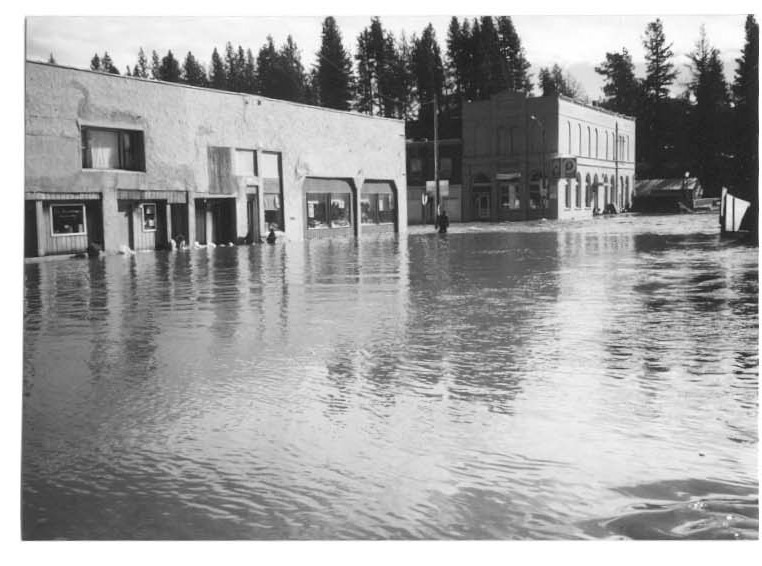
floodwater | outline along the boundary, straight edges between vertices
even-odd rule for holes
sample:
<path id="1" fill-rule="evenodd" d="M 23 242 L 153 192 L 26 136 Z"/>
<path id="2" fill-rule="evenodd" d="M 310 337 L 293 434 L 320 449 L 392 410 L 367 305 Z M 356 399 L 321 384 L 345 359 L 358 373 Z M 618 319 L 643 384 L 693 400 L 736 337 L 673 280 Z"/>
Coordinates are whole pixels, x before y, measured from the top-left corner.
<path id="1" fill-rule="evenodd" d="M 442 237 L 430 227 L 413 227 L 407 237 L 384 236 L 355 242 L 318 241 L 49 262 L 25 265 L 23 413 L 23 536 L 27 539 L 564 539 L 593 538 L 758 538 L 758 248 L 720 239 L 715 215 L 625 216 L 567 223 L 546 222 L 491 225 L 456 225 Z"/>

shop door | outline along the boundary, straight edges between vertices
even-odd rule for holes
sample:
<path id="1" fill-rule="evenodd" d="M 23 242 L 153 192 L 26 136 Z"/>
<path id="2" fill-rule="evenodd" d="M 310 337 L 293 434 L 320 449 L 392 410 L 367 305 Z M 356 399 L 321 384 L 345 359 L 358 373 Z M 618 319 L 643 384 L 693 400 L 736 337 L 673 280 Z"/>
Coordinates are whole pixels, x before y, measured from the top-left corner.
<path id="1" fill-rule="evenodd" d="M 481 194 L 476 197 L 476 211 L 478 220 L 489 220 L 490 216 L 490 194 Z"/>
<path id="2" fill-rule="evenodd" d="M 195 202 L 195 220 L 196 228 L 195 241 L 202 245 L 207 243 L 206 228 L 206 203 L 200 199 Z"/>
<path id="3" fill-rule="evenodd" d="M 258 241 L 261 236 L 259 224 L 259 213 L 257 195 L 256 193 L 252 194 L 247 194 L 247 238 L 246 236 L 247 243 L 251 243 L 255 241 Z"/>

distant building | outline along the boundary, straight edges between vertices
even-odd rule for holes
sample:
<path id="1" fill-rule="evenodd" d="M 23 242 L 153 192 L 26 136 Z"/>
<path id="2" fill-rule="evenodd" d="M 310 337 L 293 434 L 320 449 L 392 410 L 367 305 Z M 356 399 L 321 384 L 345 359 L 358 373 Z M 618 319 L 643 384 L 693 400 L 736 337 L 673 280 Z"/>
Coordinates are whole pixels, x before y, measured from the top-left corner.
<path id="1" fill-rule="evenodd" d="M 465 220 L 506 221 L 543 218 L 564 219 L 587 218 L 611 205 L 618 211 L 631 207 L 635 164 L 635 119 L 559 96 L 528 97 L 520 93 L 501 93 L 486 101 L 464 103 L 463 110 L 463 215 Z"/>
<path id="2" fill-rule="evenodd" d="M 665 179 L 645 179 L 636 181 L 632 210 L 642 212 L 680 212 L 682 208 L 694 209 L 697 203 L 701 203 L 705 200 L 712 201 L 718 199 L 702 199 L 703 190 L 698 178 L 692 177 L 687 178 Z"/>
<path id="3" fill-rule="evenodd" d="M 165 248 L 171 238 L 181 237 L 188 243 L 253 242 L 266 235 L 272 225 L 288 240 L 358 237 L 364 234 L 407 230 L 404 122 L 326 109 L 260 97 L 75 69 L 27 61 L 25 88 L 25 254 L 31 256 L 80 252 L 95 242 L 109 252 L 128 246 L 133 249 Z"/>
<path id="4" fill-rule="evenodd" d="M 408 140 L 406 145 L 407 153 L 407 170 L 408 224 L 434 223 L 435 218 L 434 203 L 435 189 L 431 189 L 431 181 L 435 181 L 434 166 L 434 140 Z M 462 218 L 462 139 L 444 139 L 438 141 L 438 159 L 440 183 L 440 196 L 451 222 L 459 222 Z M 429 190 L 427 195 L 427 182 L 429 182 Z"/>

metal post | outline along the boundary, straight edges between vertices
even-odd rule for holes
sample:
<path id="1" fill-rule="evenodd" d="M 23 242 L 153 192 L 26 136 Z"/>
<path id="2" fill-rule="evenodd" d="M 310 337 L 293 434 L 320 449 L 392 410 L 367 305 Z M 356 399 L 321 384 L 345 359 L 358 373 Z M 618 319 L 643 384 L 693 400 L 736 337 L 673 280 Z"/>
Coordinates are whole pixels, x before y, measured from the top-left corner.
<path id="1" fill-rule="evenodd" d="M 435 215 L 439 215 L 440 197 L 439 170 L 438 141 L 438 102 L 437 95 L 435 92 L 433 101 L 434 107 L 434 165 L 435 187 L 436 192 L 435 203 Z"/>

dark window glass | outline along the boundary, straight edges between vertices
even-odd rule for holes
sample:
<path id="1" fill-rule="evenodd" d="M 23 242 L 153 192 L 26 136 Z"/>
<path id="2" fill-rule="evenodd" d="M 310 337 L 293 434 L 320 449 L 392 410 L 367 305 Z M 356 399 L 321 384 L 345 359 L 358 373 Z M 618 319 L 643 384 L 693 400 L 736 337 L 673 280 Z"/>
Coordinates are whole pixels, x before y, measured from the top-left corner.
<path id="1" fill-rule="evenodd" d="M 79 204 L 75 205 L 51 205 L 52 233 L 55 235 L 63 235 L 86 234 L 85 212 L 84 205 Z"/>
<path id="2" fill-rule="evenodd" d="M 144 171 L 143 133 L 138 131 L 111 130 L 96 128 L 82 128 L 82 168 L 87 169 L 115 169 L 139 171 Z"/>

